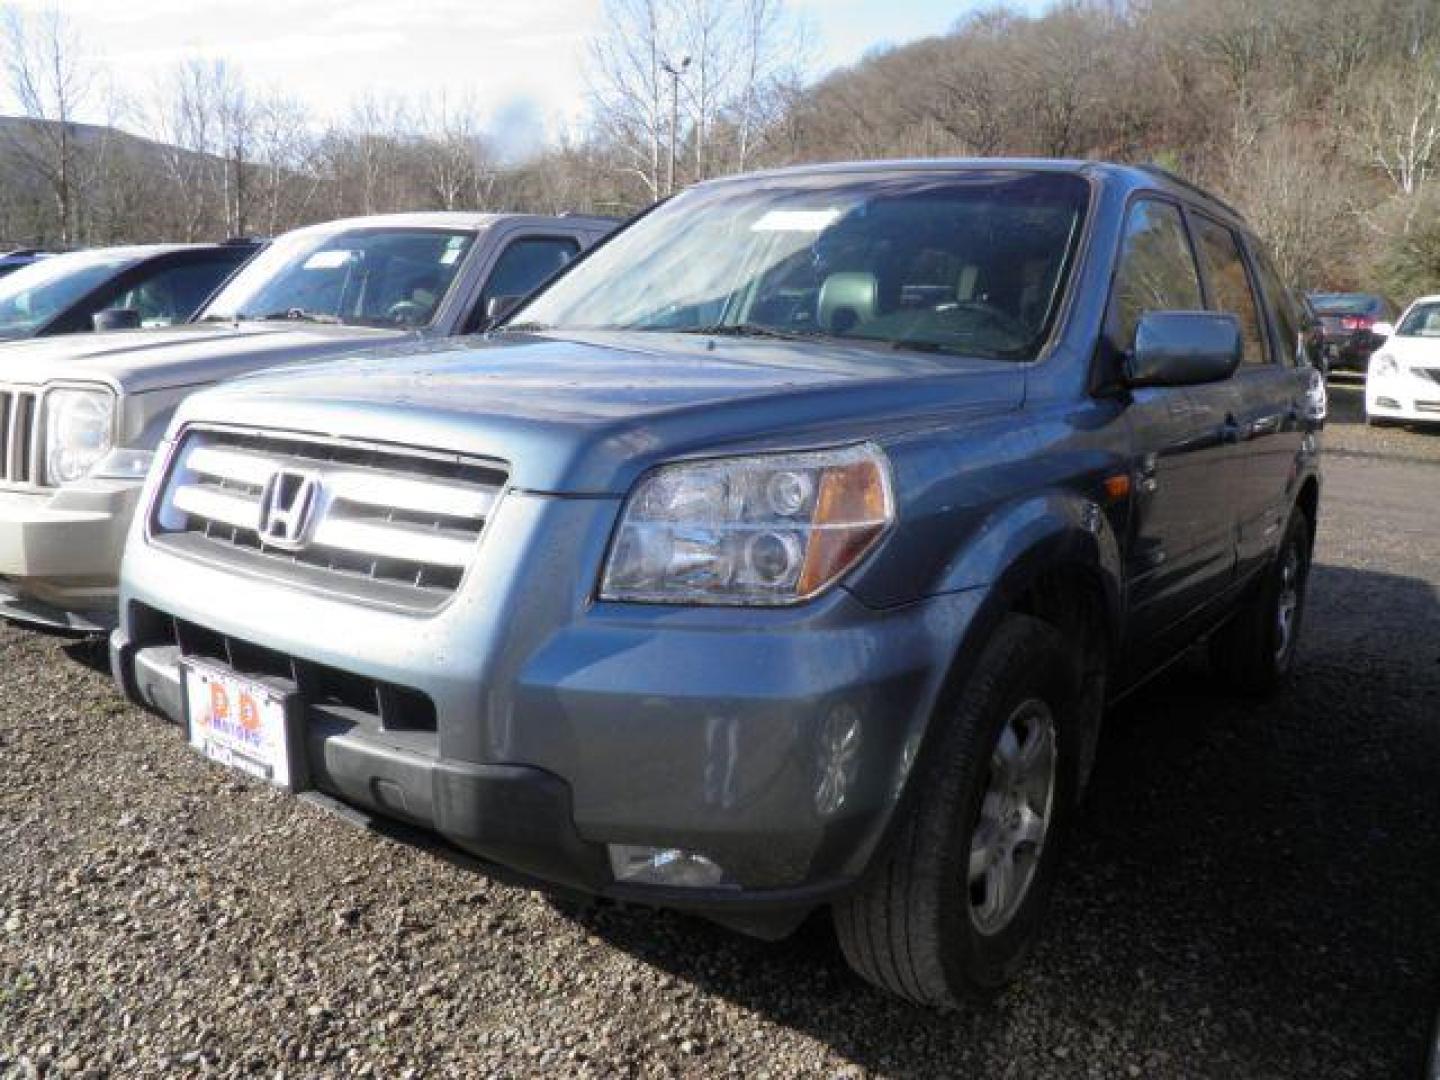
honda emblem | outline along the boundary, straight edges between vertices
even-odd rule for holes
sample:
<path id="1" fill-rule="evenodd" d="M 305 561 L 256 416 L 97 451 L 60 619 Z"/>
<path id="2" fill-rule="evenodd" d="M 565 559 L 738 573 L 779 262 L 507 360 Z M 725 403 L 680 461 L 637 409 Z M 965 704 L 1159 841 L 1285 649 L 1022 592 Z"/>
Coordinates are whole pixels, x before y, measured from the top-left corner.
<path id="1" fill-rule="evenodd" d="M 263 544 L 289 551 L 298 551 L 307 544 L 310 527 L 320 500 L 321 480 L 316 473 L 282 469 L 272 474 L 262 491 L 259 510 L 258 533 Z"/>

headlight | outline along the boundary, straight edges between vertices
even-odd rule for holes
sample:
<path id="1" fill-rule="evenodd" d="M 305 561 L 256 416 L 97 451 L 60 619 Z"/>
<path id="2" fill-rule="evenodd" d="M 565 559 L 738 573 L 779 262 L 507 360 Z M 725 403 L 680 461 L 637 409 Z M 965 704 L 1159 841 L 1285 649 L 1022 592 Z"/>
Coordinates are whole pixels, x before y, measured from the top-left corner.
<path id="1" fill-rule="evenodd" d="M 777 605 L 796 602 L 816 595 L 859 561 L 894 519 L 893 502 L 885 459 L 877 448 L 862 446 L 822 452 L 762 455 L 661 466 L 643 478 L 629 497 L 612 545 L 600 591 L 601 599 L 676 603 Z"/>
<path id="2" fill-rule="evenodd" d="M 83 478 L 113 448 L 115 399 L 109 390 L 67 389 L 52 390 L 45 398 L 46 480 L 52 484 L 69 483 Z"/>
<path id="3" fill-rule="evenodd" d="M 1398 364 L 1394 356 L 1390 354 L 1380 354 L 1375 360 L 1373 374 L 1379 377 L 1384 377 L 1397 374 L 1399 369 Z"/>

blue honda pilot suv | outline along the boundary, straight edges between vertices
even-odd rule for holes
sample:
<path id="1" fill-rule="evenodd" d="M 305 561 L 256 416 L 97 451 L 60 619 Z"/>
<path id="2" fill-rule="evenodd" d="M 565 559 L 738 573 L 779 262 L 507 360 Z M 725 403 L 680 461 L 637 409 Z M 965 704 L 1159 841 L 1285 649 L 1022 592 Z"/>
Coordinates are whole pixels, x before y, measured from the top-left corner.
<path id="1" fill-rule="evenodd" d="M 1243 221 L 1222 203 L 1160 171 L 1079 161 L 918 161 L 807 167 L 703 183 L 633 221 L 484 336 L 249 378 L 189 398 L 171 424 L 126 548 L 112 669 L 128 695 L 176 720 L 198 752 L 276 784 L 431 830 L 479 858 L 561 888 L 690 910 L 760 936 L 782 936 L 818 905 L 830 907 L 846 957 L 864 978 L 917 1002 L 944 1005 L 993 992 L 1014 974 L 1034 935 L 1093 758 L 1105 706 L 1202 641 L 1225 680 L 1245 693 L 1273 690 L 1293 666 L 1318 508 L 1316 373 L 1302 361 L 1297 306 Z"/>

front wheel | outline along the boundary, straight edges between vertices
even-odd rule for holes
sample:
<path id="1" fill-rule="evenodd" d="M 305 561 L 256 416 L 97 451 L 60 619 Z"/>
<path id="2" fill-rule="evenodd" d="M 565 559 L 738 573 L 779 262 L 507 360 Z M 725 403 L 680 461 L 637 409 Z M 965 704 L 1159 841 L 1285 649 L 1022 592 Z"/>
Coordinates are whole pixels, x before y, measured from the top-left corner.
<path id="1" fill-rule="evenodd" d="M 1308 582 L 1312 547 L 1309 521 L 1297 510 L 1293 510 L 1276 557 L 1253 594 L 1228 623 L 1212 635 L 1208 647 L 1213 668 L 1234 690 L 1259 697 L 1272 692 L 1291 674 L 1295 660 Z"/>
<path id="2" fill-rule="evenodd" d="M 834 906 L 836 932 L 848 962 L 864 978 L 887 991 L 925 1005 L 948 1006 L 992 996 L 1013 977 L 1035 937 L 1053 882 L 1060 847 L 1078 794 L 1082 701 L 1079 655 L 1052 625 L 1028 616 L 1008 615 L 990 642 L 958 699 L 931 721 L 939 727 L 912 782 L 914 788 L 892 844 L 856 891 Z"/>

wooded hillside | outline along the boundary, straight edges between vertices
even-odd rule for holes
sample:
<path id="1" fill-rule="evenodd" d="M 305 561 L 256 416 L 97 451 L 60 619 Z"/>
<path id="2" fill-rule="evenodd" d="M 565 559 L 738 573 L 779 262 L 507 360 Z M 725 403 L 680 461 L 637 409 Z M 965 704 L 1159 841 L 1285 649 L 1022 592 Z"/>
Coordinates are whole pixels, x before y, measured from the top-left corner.
<path id="1" fill-rule="evenodd" d="M 506 163 L 492 150 L 472 101 L 412 100 L 380 94 L 358 102 L 341 121 L 317 125 L 297 101 L 251 91 L 239 69 L 209 60 L 181 64 L 154 102 L 107 104 L 118 126 L 152 132 L 156 142 L 106 135 L 58 139 L 95 99 L 95 63 L 84 60 L 71 25 L 8 15 L 11 92 L 29 117 L 55 123 L 0 126 L 0 240 L 87 243 L 276 232 L 308 220 L 402 208 L 458 206 L 627 213 L 670 191 L 670 142 L 675 142 L 674 186 L 736 170 L 814 160 L 900 156 L 1026 154 L 1157 161 L 1208 186 L 1240 207 L 1272 244 L 1281 267 L 1301 286 L 1382 288 L 1401 300 L 1440 282 L 1440 0 L 1239 0 L 1066 3 L 1035 19 L 998 9 L 964 19 L 951 33 L 872 54 L 859 64 L 817 79 L 806 76 L 808 28 L 779 0 L 606 0 L 605 32 L 591 44 L 591 119 L 533 160 Z"/>

